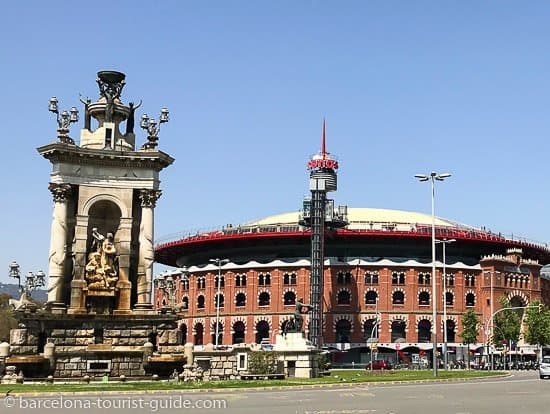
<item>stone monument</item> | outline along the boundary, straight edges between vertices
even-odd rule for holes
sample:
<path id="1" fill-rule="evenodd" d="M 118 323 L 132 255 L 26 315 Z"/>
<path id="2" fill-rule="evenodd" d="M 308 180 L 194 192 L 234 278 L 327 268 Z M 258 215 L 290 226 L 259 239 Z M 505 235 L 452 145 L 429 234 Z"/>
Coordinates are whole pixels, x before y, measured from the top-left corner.
<path id="1" fill-rule="evenodd" d="M 159 173 L 175 160 L 157 148 L 159 125 L 168 121 L 168 110 L 163 107 L 158 124 L 144 114 L 140 126 L 147 131 L 147 142 L 156 142 L 136 149 L 134 127 L 134 112 L 140 105 L 125 105 L 121 97 L 126 75 L 115 71 L 102 71 L 97 74 L 99 97 L 95 102 L 88 98 L 84 100 L 85 120 L 78 144 L 69 135 L 69 125 L 78 121 L 78 111 L 74 107 L 69 111 L 58 112 L 56 97 L 50 100 L 50 111 L 57 114 L 58 140 L 38 148 L 38 152 L 52 164 L 49 186 L 53 199 L 53 214 L 49 258 L 48 302 L 42 311 L 19 313 L 20 328 L 14 331 L 7 363 L 23 370 L 26 377 L 51 374 L 59 377 L 93 375 L 133 376 L 145 374 L 151 347 L 156 354 L 177 352 L 175 315 L 160 315 L 153 310 L 151 299 L 154 251 L 154 208 L 161 195 Z M 50 372 L 36 372 L 37 366 L 28 362 L 33 355 L 42 359 Z M 123 135 L 120 125 L 130 122 Z"/>

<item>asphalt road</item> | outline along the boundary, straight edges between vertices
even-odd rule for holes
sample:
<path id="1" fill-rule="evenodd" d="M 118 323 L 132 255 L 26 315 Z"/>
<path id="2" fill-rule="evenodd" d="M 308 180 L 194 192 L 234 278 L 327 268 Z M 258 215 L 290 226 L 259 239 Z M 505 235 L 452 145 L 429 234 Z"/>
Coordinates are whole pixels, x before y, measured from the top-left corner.
<path id="1" fill-rule="evenodd" d="M 536 371 L 515 373 L 511 378 L 455 382 L 390 385 L 358 385 L 350 387 L 311 389 L 261 390 L 248 391 L 238 390 L 221 392 L 133 394 L 108 394 L 84 396 L 63 396 L 59 395 L 44 397 L 0 397 L 0 410 L 2 414 L 55 412 L 60 413 L 148 413 L 152 412 L 171 413 L 192 412 L 196 413 L 275 414 L 283 413 L 302 414 L 443 414 L 464 414 L 469 413 L 492 414 L 550 414 L 550 380 L 540 380 Z"/>

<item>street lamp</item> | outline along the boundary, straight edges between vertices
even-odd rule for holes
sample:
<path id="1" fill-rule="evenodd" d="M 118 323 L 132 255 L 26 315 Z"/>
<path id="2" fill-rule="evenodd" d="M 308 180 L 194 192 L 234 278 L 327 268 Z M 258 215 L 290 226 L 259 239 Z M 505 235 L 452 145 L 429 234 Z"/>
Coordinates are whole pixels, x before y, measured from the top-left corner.
<path id="1" fill-rule="evenodd" d="M 434 203 L 435 195 L 435 181 L 442 181 L 452 175 L 448 173 L 439 174 L 435 172 L 432 172 L 428 175 L 416 174 L 415 178 L 422 182 L 427 181 L 431 181 L 431 199 L 432 221 L 432 299 L 432 315 L 433 321 L 432 325 L 433 341 L 432 362 L 433 368 L 433 373 L 434 377 L 437 377 L 437 328 L 436 330 L 437 322 L 437 300 L 436 289 L 437 285 L 436 280 L 435 251 L 435 207 Z"/>
<path id="2" fill-rule="evenodd" d="M 220 307 L 221 285 L 221 268 L 223 264 L 229 263 L 229 259 L 224 259 L 216 258 L 208 260 L 212 263 L 215 263 L 218 267 L 217 291 L 216 296 L 216 315 L 215 338 L 215 349 L 218 349 L 219 343 L 219 327 Z"/>
<path id="3" fill-rule="evenodd" d="M 38 288 L 45 286 L 45 280 L 46 274 L 41 270 L 34 272 L 28 272 L 23 285 L 21 283 L 21 276 L 20 267 L 18 263 L 14 260 L 9 265 L 9 277 L 13 278 L 18 280 L 18 289 L 20 294 L 26 294 L 30 296 L 31 292 Z"/>
<path id="4" fill-rule="evenodd" d="M 143 114 L 141 118 L 140 125 L 141 128 L 147 131 L 148 136 L 147 137 L 148 142 L 144 143 L 141 149 L 155 149 L 158 144 L 158 134 L 159 134 L 161 125 L 169 121 L 169 110 L 166 108 L 162 108 L 160 112 L 158 125 L 156 119 L 150 118 L 147 114 Z"/>
<path id="5" fill-rule="evenodd" d="M 456 241 L 455 239 L 444 239 L 440 240 L 436 240 L 436 243 L 442 244 L 443 276 L 443 282 L 442 286 L 443 294 L 443 331 L 444 341 L 443 345 L 444 359 L 444 368 L 446 371 L 448 366 L 447 335 L 447 318 L 446 289 L 446 245 L 452 243 Z"/>
<path id="6" fill-rule="evenodd" d="M 75 143 L 73 139 L 69 137 L 69 127 L 71 123 L 78 122 L 79 119 L 78 114 L 78 109 L 73 106 L 69 111 L 65 110 L 60 113 L 58 107 L 58 100 L 55 96 L 50 99 L 48 109 L 50 112 L 55 113 L 57 117 L 58 129 L 57 129 L 60 142 L 74 145 Z"/>

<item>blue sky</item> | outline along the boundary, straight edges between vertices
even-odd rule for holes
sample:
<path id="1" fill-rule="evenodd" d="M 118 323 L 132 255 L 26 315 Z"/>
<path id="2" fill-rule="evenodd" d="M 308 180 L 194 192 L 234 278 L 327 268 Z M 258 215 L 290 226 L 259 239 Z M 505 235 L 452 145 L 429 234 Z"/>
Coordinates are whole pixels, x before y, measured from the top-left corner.
<path id="1" fill-rule="evenodd" d="M 220 226 L 299 209 L 307 188 L 306 160 L 319 149 L 322 118 L 327 117 L 328 149 L 340 160 L 339 189 L 334 197 L 338 203 L 354 207 L 374 207 L 430 212 L 429 186 L 414 181 L 414 173 L 451 172 L 453 177 L 437 187 L 436 213 L 443 217 L 505 233 L 519 234 L 540 241 L 550 240 L 550 197 L 546 191 L 550 128 L 550 55 L 548 51 L 550 3 L 511 1 L 303 1 L 187 1 L 9 2 L 3 5 L 3 23 L 0 27 L 1 55 L 4 173 L 1 209 L 4 220 L 0 245 L 1 281 L 6 281 L 9 261 L 16 259 L 24 272 L 47 268 L 52 202 L 47 188 L 50 163 L 40 157 L 35 148 L 56 140 L 56 123 L 47 109 L 48 98 L 58 96 L 62 110 L 78 104 L 79 93 L 97 98 L 96 71 L 115 68 L 128 74 L 123 101 L 144 99 L 140 111 L 155 115 L 163 105 L 171 110 L 171 120 L 160 132 L 160 148 L 177 159 L 162 175 L 163 195 L 156 208 L 156 238 L 181 231 Z M 78 138 L 80 125 L 71 135 Z"/>

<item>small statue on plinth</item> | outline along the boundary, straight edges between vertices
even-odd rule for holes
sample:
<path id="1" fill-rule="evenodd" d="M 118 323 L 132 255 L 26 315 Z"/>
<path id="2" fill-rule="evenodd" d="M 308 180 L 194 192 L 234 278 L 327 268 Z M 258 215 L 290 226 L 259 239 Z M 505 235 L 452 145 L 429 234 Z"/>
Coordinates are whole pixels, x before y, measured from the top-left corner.
<path id="1" fill-rule="evenodd" d="M 107 233 L 107 236 L 104 236 L 97 231 L 97 227 L 92 230 L 94 240 L 92 247 L 93 251 L 89 254 L 87 263 L 85 269 L 85 275 L 89 290 L 108 290 L 115 287 L 118 280 L 118 264 L 115 245 L 114 247 L 114 237 L 112 233 Z"/>
<path id="2" fill-rule="evenodd" d="M 294 314 L 287 322 L 283 330 L 283 335 L 286 335 L 288 333 L 302 332 L 303 326 L 304 317 L 302 315 L 308 313 L 312 307 L 311 305 L 304 304 L 302 297 L 296 302 L 296 306 Z"/>

